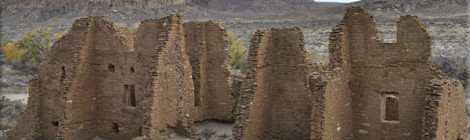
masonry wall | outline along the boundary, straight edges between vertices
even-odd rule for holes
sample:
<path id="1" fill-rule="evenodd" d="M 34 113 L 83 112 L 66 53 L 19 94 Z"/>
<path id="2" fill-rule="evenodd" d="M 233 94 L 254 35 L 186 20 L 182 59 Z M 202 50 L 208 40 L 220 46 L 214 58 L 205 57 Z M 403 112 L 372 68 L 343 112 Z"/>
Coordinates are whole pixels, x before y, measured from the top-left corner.
<path id="1" fill-rule="evenodd" d="M 241 116 L 237 117 L 234 131 L 236 139 L 310 139 L 310 129 L 312 96 L 308 86 L 308 74 L 307 70 L 308 64 L 308 59 L 306 59 L 306 53 L 303 49 L 303 35 L 299 28 L 287 28 L 285 29 L 273 29 L 256 32 L 252 40 L 252 45 L 250 49 L 248 75 L 247 73 L 245 92 L 239 99 L 238 112 Z"/>
<path id="2" fill-rule="evenodd" d="M 13 130 L 8 134 L 13 139 L 36 136 L 36 139 L 91 139 L 96 136 L 107 139 L 129 139 L 140 136 L 152 139 L 165 139 L 176 131 L 187 136 L 192 136 L 195 132 L 192 126 L 193 121 L 190 114 L 193 109 L 194 100 L 192 96 L 193 86 L 191 75 L 192 71 L 184 51 L 183 23 L 181 17 L 173 15 L 166 18 L 143 21 L 138 30 L 137 37 L 134 45 L 133 35 L 129 30 L 115 25 L 103 17 L 95 16 L 80 19 L 75 22 L 70 32 L 52 46 L 51 54 L 41 67 L 39 78 L 32 79 L 30 105 L 23 116 L 31 119 L 31 121 L 20 122 L 18 129 Z M 20 128 L 30 127 L 28 130 Z"/>
<path id="3" fill-rule="evenodd" d="M 32 120 L 38 122 L 38 124 L 27 121 L 19 122 L 19 126 L 29 125 L 23 123 L 30 123 L 32 129 L 33 127 L 38 135 L 35 139 L 47 139 L 68 138 L 69 135 L 76 135 L 76 131 L 72 131 L 69 129 L 76 129 L 72 126 L 80 125 L 80 122 L 93 122 L 94 116 L 89 114 L 94 114 L 92 101 L 85 99 L 90 96 L 91 91 L 80 91 L 76 87 L 82 85 L 71 86 L 73 82 L 78 83 L 81 79 L 76 77 L 77 69 L 83 68 L 85 64 L 84 60 L 82 60 L 87 53 L 88 49 L 85 44 L 90 43 L 89 37 L 90 33 L 89 30 L 92 25 L 89 24 L 89 19 L 80 19 L 75 22 L 69 34 L 66 35 L 51 47 L 51 52 L 47 60 L 40 67 L 39 76 L 32 80 L 31 90 L 31 94 L 29 98 L 34 106 L 28 106 L 27 110 L 36 110 L 37 112 L 26 111 L 25 114 L 29 114 Z M 20 135 L 16 131 L 23 131 L 14 129 L 9 135 L 11 139 L 22 138 L 32 133 Z M 67 107 L 74 106 L 83 103 L 81 107 L 72 113 L 66 114 Z M 73 105 L 73 96 L 80 92 L 83 98 L 77 99 Z M 88 138 L 92 136 L 84 134 L 83 137 Z M 90 78 L 92 76 L 85 74 L 84 77 Z M 84 124 L 83 127 L 87 127 L 91 124 Z"/>
<path id="4" fill-rule="evenodd" d="M 96 114 L 97 112 L 96 103 L 93 99 L 95 92 L 95 86 L 92 81 L 95 79 L 93 68 L 91 64 L 93 60 L 93 39 L 96 29 L 94 26 L 97 24 L 93 18 L 82 18 L 75 22 L 71 32 L 54 44 L 53 48 L 58 49 L 59 50 L 52 50 L 48 59 L 41 70 L 46 73 L 40 73 L 40 76 L 45 79 L 49 79 L 61 83 L 60 85 L 48 84 L 41 85 L 45 88 L 45 92 L 53 93 L 58 91 L 48 91 L 46 90 L 58 88 L 61 96 L 49 97 L 45 98 L 41 103 L 47 103 L 52 100 L 52 101 L 60 99 L 60 103 L 51 104 L 51 106 L 64 108 L 64 111 L 56 114 L 62 120 L 51 120 L 46 122 L 59 121 L 59 128 L 60 132 L 51 132 L 50 135 L 53 136 L 57 135 L 65 139 L 92 138 L 94 135 L 91 128 L 96 126 Z M 50 139 L 54 137 L 45 136 L 44 139 Z M 43 115 L 42 120 L 48 120 Z M 51 122 L 46 124 L 52 126 Z M 48 110 L 43 107 L 42 110 Z"/>
<path id="5" fill-rule="evenodd" d="M 465 98 L 464 91 L 462 85 L 458 81 L 446 78 L 435 78 L 430 82 L 429 87 L 432 91 L 426 95 L 425 102 L 425 109 L 423 113 L 422 137 L 421 139 L 425 140 L 429 139 L 444 140 L 464 140 L 468 138 L 467 127 L 468 126 L 467 117 L 465 111 Z"/>
<path id="6" fill-rule="evenodd" d="M 173 130 L 188 135 L 193 135 L 195 130 L 191 127 L 193 121 L 190 114 L 194 104 L 193 89 L 194 91 L 193 83 L 191 78 L 192 72 L 184 47 L 183 25 L 181 16 L 172 15 L 166 18 L 160 19 L 153 19 L 143 21 L 137 32 L 137 38 L 135 42 L 135 48 L 137 55 L 137 61 L 140 66 L 142 72 L 146 73 L 146 77 L 140 77 L 142 84 L 144 93 L 149 93 L 150 95 L 146 101 L 144 111 L 149 114 L 144 120 L 143 134 L 148 136 L 152 139 L 163 139 L 169 136 Z"/>
<path id="7" fill-rule="evenodd" d="M 135 62 L 135 55 L 131 55 L 133 38 L 132 33 L 126 29 L 115 25 L 104 18 L 96 18 L 94 21 L 93 51 L 93 55 L 91 64 L 92 68 L 86 70 L 95 72 L 93 83 L 96 87 L 91 99 L 95 101 L 96 111 L 96 135 L 102 138 L 109 139 L 130 139 L 139 135 L 139 131 L 143 124 L 143 113 L 141 103 L 144 97 L 142 93 L 139 89 L 141 85 L 137 83 L 135 70 L 140 70 L 131 62 Z M 130 93 L 126 93 L 125 88 L 126 85 L 133 85 L 135 89 L 136 106 L 131 106 L 128 100 Z M 134 72 L 130 69 L 133 68 Z"/>
<path id="8" fill-rule="evenodd" d="M 9 131 L 7 132 L 8 138 L 9 139 L 13 140 L 17 139 L 21 139 L 25 137 L 32 138 L 30 139 L 37 137 L 40 133 L 39 113 L 38 106 L 39 108 L 40 91 L 39 86 L 38 77 L 35 77 L 30 79 L 29 84 L 30 82 L 29 95 L 26 109 L 22 112 L 21 116 L 18 118 L 17 122 L 18 122 L 16 126 Z"/>
<path id="9" fill-rule="evenodd" d="M 348 42 L 348 36 L 344 35 L 346 31 L 343 23 L 333 28 L 332 32 L 330 35 L 329 54 L 330 64 L 326 65 L 314 65 L 311 69 L 310 84 L 310 88 L 313 93 L 314 101 L 314 107 L 312 113 L 313 120 L 312 123 L 312 135 L 311 139 L 348 139 L 352 138 L 352 103 L 350 86 L 351 80 L 351 67 L 349 61 L 350 57 L 349 51 L 349 47 L 345 47 Z"/>
<path id="10" fill-rule="evenodd" d="M 195 101 L 193 114 L 196 121 L 200 121 L 208 119 L 231 121 L 234 119 L 232 113 L 234 106 L 234 97 L 231 92 L 230 86 L 230 76 L 231 78 L 228 52 L 229 46 L 226 35 L 226 29 L 220 25 L 211 21 L 207 22 L 198 22 L 192 21 L 184 24 L 185 38 L 185 44 L 186 54 L 188 55 L 193 71 L 192 78 L 194 82 L 194 93 Z"/>
<path id="11" fill-rule="evenodd" d="M 373 18 L 365 9 L 359 8 L 350 8 L 342 21 L 346 26 L 347 30 L 346 34 L 349 39 L 350 57 L 352 80 L 351 84 L 353 116 L 353 130 L 354 139 L 420 139 L 421 127 L 422 122 L 421 117 L 425 106 L 424 99 L 429 90 L 426 89 L 426 85 L 434 76 L 439 74 L 440 72 L 432 67 L 432 63 L 430 59 L 431 53 L 431 41 L 423 24 L 414 16 L 402 16 L 397 23 L 397 43 L 382 43 L 378 36 L 375 22 Z M 396 97 L 398 101 L 398 108 L 396 111 L 398 118 L 395 120 L 386 120 L 386 106 L 385 102 L 387 97 Z"/>

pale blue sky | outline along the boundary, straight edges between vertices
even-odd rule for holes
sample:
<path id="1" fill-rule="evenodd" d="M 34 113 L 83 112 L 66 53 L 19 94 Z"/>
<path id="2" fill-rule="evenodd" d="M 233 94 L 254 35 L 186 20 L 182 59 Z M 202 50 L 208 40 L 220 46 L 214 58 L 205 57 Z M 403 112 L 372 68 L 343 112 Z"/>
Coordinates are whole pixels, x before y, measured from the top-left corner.
<path id="1" fill-rule="evenodd" d="M 359 1 L 360 0 L 315 0 L 313 1 L 320 2 L 334 2 L 347 3 Z"/>

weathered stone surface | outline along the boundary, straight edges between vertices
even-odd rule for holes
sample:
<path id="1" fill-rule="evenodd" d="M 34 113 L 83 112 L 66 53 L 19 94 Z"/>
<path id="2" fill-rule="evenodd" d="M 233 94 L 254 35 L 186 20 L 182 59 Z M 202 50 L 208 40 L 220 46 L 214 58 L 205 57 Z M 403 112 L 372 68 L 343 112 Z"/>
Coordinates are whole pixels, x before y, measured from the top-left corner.
<path id="1" fill-rule="evenodd" d="M 234 106 L 234 101 L 235 99 L 231 91 L 231 77 L 228 52 L 229 44 L 226 33 L 226 29 L 220 25 L 211 21 L 207 22 L 200 22 L 192 21 L 184 24 L 186 48 L 186 54 L 188 55 L 193 71 L 192 77 L 194 80 L 194 86 L 195 108 L 193 112 L 195 120 L 200 121 L 210 119 L 228 121 L 232 121 L 233 117 L 232 113 Z"/>
<path id="2" fill-rule="evenodd" d="M 421 135 L 423 140 L 433 139 L 440 140 L 445 140 L 449 139 L 456 140 L 466 140 L 468 136 L 467 129 L 467 122 L 465 121 L 467 118 L 465 111 L 465 98 L 461 98 L 463 97 L 462 93 L 464 93 L 462 86 L 458 81 L 452 79 L 444 78 L 436 78 L 430 81 L 428 86 L 431 90 L 430 94 L 426 95 L 425 101 L 425 105 L 423 115 L 423 120 L 422 131 Z"/>
<path id="3" fill-rule="evenodd" d="M 192 71 L 187 57 L 184 51 L 184 40 L 182 17 L 173 15 L 166 18 L 143 21 L 136 34 L 135 45 L 132 33 L 127 29 L 114 25 L 103 17 L 93 16 L 77 20 L 69 33 L 53 45 L 50 56 L 40 69 L 39 78 L 32 79 L 30 103 L 24 117 L 29 117 L 31 121 L 21 121 L 19 127 L 9 132 L 9 139 L 19 139 L 29 133 L 40 133 L 39 139 L 90 139 L 96 136 L 107 139 L 129 139 L 142 135 L 152 139 L 163 139 L 171 134 L 166 132 L 176 131 L 189 136 L 194 135 L 195 131 L 192 127 L 193 120 L 189 114 L 193 109 L 193 82 L 191 78 Z M 23 125 L 30 125 L 31 129 L 24 129 Z"/>
<path id="4" fill-rule="evenodd" d="M 425 27 L 416 16 L 402 16 L 397 23 L 397 43 L 384 43 L 378 36 L 377 28 L 373 17 L 364 8 L 354 7 L 349 9 L 344 18 L 332 31 L 330 38 L 330 64 L 325 68 L 318 70 L 312 70 L 315 74 L 311 73 L 310 86 L 314 94 L 314 105 L 312 129 L 312 139 L 359 139 L 363 140 L 384 139 L 428 139 L 427 134 L 429 130 L 422 124 L 429 124 L 432 117 L 445 118 L 446 111 L 441 110 L 437 116 L 428 117 L 422 113 L 430 115 L 433 110 L 426 110 L 430 104 L 426 100 L 432 93 L 427 84 L 434 79 L 445 79 L 443 74 L 431 63 L 431 39 L 427 33 Z M 456 107 L 456 115 L 442 120 L 457 120 L 462 123 L 458 125 L 439 125 L 441 140 L 445 135 L 450 139 L 455 139 L 466 136 L 465 128 L 460 126 L 467 124 L 463 100 L 453 103 L 448 103 L 447 107 Z M 456 85 L 448 87 L 451 94 L 457 98 L 465 98 L 462 86 Z M 398 102 L 396 107 L 390 107 L 386 101 L 393 97 L 393 101 Z M 386 120 L 391 116 L 396 116 L 395 120 Z"/>
<path id="5" fill-rule="evenodd" d="M 345 139 L 371 140 L 382 139 L 397 139 L 404 140 L 427 139 L 464 139 L 468 136 L 466 132 L 467 120 L 465 111 L 463 86 L 449 80 L 431 63 L 431 40 L 424 25 L 420 22 L 416 16 L 402 16 L 397 23 L 397 43 L 384 43 L 378 36 L 377 28 L 373 17 L 364 8 L 354 7 L 349 9 L 344 18 L 332 31 L 329 44 L 330 63 L 326 65 L 310 64 L 300 61 L 299 57 L 305 57 L 303 53 L 298 53 L 302 48 L 297 46 L 302 38 L 286 29 L 274 29 L 257 32 L 253 37 L 250 49 L 249 66 L 242 90 L 240 94 L 236 111 L 236 123 L 233 131 L 235 139 L 310 139 L 314 140 Z M 302 121 L 311 126 L 298 125 L 291 126 L 303 118 L 309 118 Z M 291 120 L 287 122 L 281 121 L 287 111 Z M 308 73 L 297 68 L 306 66 Z M 287 46 L 291 46 L 299 51 L 289 50 Z M 302 108 L 311 108 L 311 111 L 303 111 Z M 291 89 L 296 89 L 296 94 L 290 93 Z M 304 97 L 294 95 L 309 95 Z M 294 130 L 298 133 L 288 133 Z M 309 89 L 303 91 L 304 86 Z M 307 129 L 311 132 L 302 132 Z"/>
<path id="6" fill-rule="evenodd" d="M 303 35 L 299 28 L 281 28 L 257 31 L 251 40 L 247 75 L 231 74 L 228 62 L 226 30 L 218 24 L 211 22 L 189 22 L 183 25 L 181 16 L 173 15 L 165 18 L 144 20 L 134 36 L 128 29 L 117 26 L 100 16 L 92 16 L 77 20 L 69 33 L 53 45 L 50 55 L 41 67 L 39 75 L 30 80 L 30 95 L 27 108 L 20 118 L 18 126 L 7 133 L 9 139 L 90 139 L 96 136 L 107 139 L 167 139 L 178 133 L 191 137 L 196 133 L 192 122 L 210 119 L 234 121 L 233 139 L 301 140 L 305 139 L 320 140 L 341 139 L 374 140 L 378 139 L 423 140 L 467 139 L 467 121 L 463 88 L 461 84 L 444 76 L 431 62 L 431 40 L 424 25 L 414 16 L 402 16 L 397 23 L 397 43 L 385 43 L 379 38 L 374 18 L 364 8 L 354 7 L 349 9 L 344 18 L 331 32 L 329 48 L 330 64 L 311 64 L 304 49 Z"/>
<path id="7" fill-rule="evenodd" d="M 235 139 L 298 139 L 310 139 L 310 126 L 312 106 L 312 96 L 308 86 L 308 73 L 307 69 L 308 65 L 307 53 L 303 49 L 303 35 L 299 28 L 287 28 L 285 29 L 273 29 L 260 31 L 256 32 L 251 42 L 250 50 L 248 60 L 249 65 L 244 85 L 244 93 L 240 95 L 237 107 L 236 116 L 236 123 L 233 131 Z"/>

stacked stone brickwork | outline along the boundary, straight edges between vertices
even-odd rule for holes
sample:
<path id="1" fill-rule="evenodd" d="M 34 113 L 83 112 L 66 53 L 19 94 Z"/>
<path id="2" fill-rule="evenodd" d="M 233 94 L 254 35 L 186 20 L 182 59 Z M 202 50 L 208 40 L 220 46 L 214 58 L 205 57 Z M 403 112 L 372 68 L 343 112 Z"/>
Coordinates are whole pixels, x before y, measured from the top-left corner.
<path id="1" fill-rule="evenodd" d="M 439 77 L 432 80 L 429 85 L 429 88 L 431 88 L 432 92 L 426 96 L 425 103 L 426 104 L 423 116 L 422 139 L 451 140 L 466 140 L 468 136 L 467 135 L 467 123 L 461 121 L 467 119 L 466 113 L 461 110 L 465 110 L 465 100 L 460 93 L 464 92 L 459 82 L 455 80 L 443 78 Z"/>
<path id="2" fill-rule="evenodd" d="M 186 48 L 186 54 L 188 55 L 193 71 L 192 77 L 194 80 L 194 85 L 195 109 L 193 112 L 195 120 L 200 121 L 210 119 L 229 121 L 233 120 L 232 111 L 234 107 L 234 97 L 231 91 L 231 77 L 228 52 L 229 44 L 226 33 L 226 29 L 220 25 L 211 21 L 207 22 L 200 22 L 192 21 L 184 24 Z"/>
<path id="3" fill-rule="evenodd" d="M 312 113 L 312 132 L 311 139 L 346 139 L 352 136 L 352 120 L 353 122 L 351 104 L 352 104 L 350 84 L 351 80 L 351 74 L 350 76 L 351 67 L 348 61 L 350 57 L 349 54 L 349 47 L 345 46 L 348 44 L 348 37 L 344 35 L 347 31 L 342 27 L 345 25 L 339 25 L 333 29 L 330 35 L 329 54 L 330 64 L 325 66 L 317 65 L 312 66 L 310 76 L 310 88 L 313 93 L 313 105 L 314 105 Z"/>
<path id="4" fill-rule="evenodd" d="M 161 19 L 151 19 L 143 21 L 134 36 L 129 29 L 115 25 L 103 17 L 99 16 L 92 16 L 80 19 L 75 22 L 70 32 L 54 44 L 49 57 L 41 66 L 39 76 L 31 79 L 30 96 L 27 109 L 23 114 L 17 127 L 8 133 L 9 139 L 33 138 L 38 139 L 92 139 L 96 137 L 107 139 L 131 139 L 137 137 L 152 139 L 167 139 L 175 133 L 179 133 L 190 137 L 195 135 L 194 122 L 210 119 L 233 121 L 234 97 L 232 93 L 228 51 L 225 29 L 215 22 L 189 22 L 184 26 L 181 16 L 173 15 Z M 202 106 L 195 106 L 195 88 L 202 95 L 198 97 Z M 188 38 L 189 45 L 185 43 L 185 33 Z"/>
<path id="5" fill-rule="evenodd" d="M 433 91 L 428 88 L 428 83 L 434 79 L 444 80 L 443 75 L 431 62 L 431 40 L 423 24 L 414 16 L 402 16 L 397 23 L 397 43 L 384 43 L 378 36 L 377 28 L 373 17 L 364 8 L 354 7 L 349 9 L 344 18 L 333 30 L 330 36 L 330 64 L 324 68 L 317 70 L 311 70 L 310 87 L 314 95 L 314 99 L 312 131 L 312 139 L 359 139 L 363 140 L 382 139 L 428 139 L 429 127 L 422 128 L 426 125 L 432 124 L 432 117 L 439 118 L 443 120 L 457 120 L 462 124 L 436 126 L 435 133 L 439 135 L 441 139 L 455 139 L 466 136 L 465 130 L 462 126 L 467 124 L 465 117 L 464 100 L 457 103 L 450 103 L 444 107 L 455 107 L 455 116 L 449 117 L 444 109 L 428 109 L 434 103 L 430 103 L 429 98 L 433 97 Z M 448 86 L 449 95 L 456 98 L 464 98 L 464 93 L 461 85 Z M 436 104 L 450 100 L 446 98 Z M 438 121 L 442 124 L 446 121 Z M 433 111 L 436 113 L 428 113 Z"/>
<path id="6" fill-rule="evenodd" d="M 190 136 L 194 134 L 194 130 L 191 126 L 193 122 L 190 115 L 194 102 L 192 94 L 194 89 L 191 77 L 192 71 L 187 57 L 184 50 L 185 47 L 182 17 L 174 15 L 163 19 L 153 19 L 142 21 L 140 26 L 136 34 L 135 46 L 135 50 L 137 57 L 136 64 L 139 65 L 134 71 L 143 77 L 136 77 L 136 81 L 140 82 L 141 87 L 136 88 L 138 92 L 148 94 L 143 107 L 146 116 L 144 120 L 145 127 L 143 129 L 143 134 L 148 136 L 152 139 L 165 139 L 172 130 L 167 128 L 173 128 L 182 133 Z"/>
<path id="7" fill-rule="evenodd" d="M 157 140 L 170 138 L 174 132 L 191 137 L 196 133 L 192 123 L 212 119 L 230 121 L 235 120 L 232 139 L 241 140 L 267 139 L 272 140 L 340 140 L 374 140 L 378 139 L 395 140 L 435 139 L 440 140 L 462 140 L 467 138 L 467 118 L 465 108 L 465 94 L 461 84 L 444 76 L 431 62 L 431 40 L 424 25 L 414 16 L 402 16 L 397 23 L 397 43 L 385 43 L 379 38 L 375 19 L 364 8 L 354 7 L 349 9 L 344 18 L 331 32 L 329 48 L 330 64 L 313 64 L 304 50 L 304 37 L 299 28 L 280 28 L 258 31 L 253 36 L 249 50 L 247 75 L 230 74 L 228 46 L 225 29 L 218 24 L 211 22 L 190 22 L 183 24 L 182 17 L 175 15 L 160 19 L 143 20 L 135 35 L 125 28 L 117 26 L 100 16 L 92 16 L 80 19 L 75 22 L 70 32 L 52 46 L 50 56 L 40 67 L 39 76 L 30 79 L 30 95 L 27 108 L 20 118 L 18 125 L 7 133 L 8 139 L 92 139 L 96 137 L 107 139 L 129 139 L 136 138 Z"/>
<path id="8" fill-rule="evenodd" d="M 307 54 L 303 49 L 303 35 L 299 28 L 287 28 L 285 29 L 273 29 L 260 31 L 256 32 L 252 40 L 248 60 L 249 65 L 244 85 L 244 93 L 240 95 L 237 107 L 235 127 L 233 131 L 235 139 L 310 139 L 310 125 L 312 106 L 311 93 L 308 87 L 308 63 Z"/>
<path id="9" fill-rule="evenodd" d="M 397 43 L 384 43 L 378 36 L 377 28 L 373 17 L 364 8 L 354 7 L 349 9 L 344 18 L 332 31 L 330 35 L 329 53 L 330 63 L 326 65 L 305 63 L 296 58 L 305 56 L 292 50 L 286 50 L 287 46 L 301 50 L 294 41 L 302 40 L 293 34 L 287 35 L 290 31 L 275 29 L 257 32 L 253 37 L 250 49 L 248 72 L 244 82 L 243 89 L 240 93 L 236 113 L 236 120 L 233 132 L 235 139 L 310 139 L 314 140 L 331 139 L 358 139 L 362 140 L 391 139 L 409 140 L 420 139 L 465 139 L 467 135 L 466 130 L 467 122 L 465 111 L 463 87 L 457 82 L 449 80 L 431 62 L 431 40 L 424 25 L 414 16 L 402 16 L 397 23 Z M 296 91 L 297 94 L 307 95 L 303 101 L 293 94 L 288 94 L 291 89 L 302 90 L 302 87 L 307 87 L 307 91 Z M 289 104 L 293 101 L 303 103 L 303 108 L 311 108 L 310 112 Z M 282 120 L 287 111 L 291 119 L 288 124 Z M 295 68 L 290 65 L 308 68 L 308 74 Z M 298 125 L 290 125 L 301 119 L 305 123 L 311 126 Z M 289 131 L 301 129 L 297 134 Z M 285 78 L 286 74 L 296 79 Z M 300 81 L 304 80 L 308 80 L 308 85 Z M 300 133 L 307 129 L 311 132 Z M 283 85 L 279 85 L 277 81 L 282 81 Z M 282 123 L 281 129 L 277 126 Z M 301 116 L 306 113 L 311 115 Z"/>
<path id="10" fill-rule="evenodd" d="M 192 71 L 184 50 L 183 22 L 181 17 L 172 15 L 166 18 L 143 21 L 137 32 L 135 43 L 131 32 L 124 28 L 116 26 L 102 17 L 94 16 L 77 20 L 74 24 L 70 32 L 52 46 L 51 54 L 41 67 L 39 77 L 31 80 L 31 94 L 29 106 L 23 117 L 31 121 L 20 121 L 19 127 L 9 132 L 9 139 L 19 139 L 30 134 L 40 134 L 36 139 L 91 139 L 96 136 L 107 139 L 129 139 L 139 136 L 155 139 L 166 139 L 173 131 L 177 131 L 188 136 L 194 135 L 195 131 L 192 127 L 193 120 L 190 115 L 194 102 L 192 97 L 193 87 L 191 76 Z"/>

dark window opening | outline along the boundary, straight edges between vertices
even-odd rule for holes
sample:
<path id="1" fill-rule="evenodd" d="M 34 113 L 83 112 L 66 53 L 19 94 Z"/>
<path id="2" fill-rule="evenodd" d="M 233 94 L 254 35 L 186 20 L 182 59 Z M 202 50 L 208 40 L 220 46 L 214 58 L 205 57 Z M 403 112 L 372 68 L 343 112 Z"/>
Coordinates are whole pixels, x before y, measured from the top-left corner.
<path id="1" fill-rule="evenodd" d="M 60 76 L 62 82 L 63 80 L 64 82 L 65 76 L 65 68 L 63 65 L 61 68 L 61 78 Z"/>
<path id="2" fill-rule="evenodd" d="M 125 95 L 125 102 L 126 106 L 136 107 L 136 102 L 135 87 L 134 85 L 124 85 Z"/>
<path id="3" fill-rule="evenodd" d="M 113 132 L 117 134 L 119 134 L 119 125 L 117 123 L 113 123 L 112 128 Z"/>
<path id="4" fill-rule="evenodd" d="M 134 67 L 131 67 L 130 70 L 133 74 L 134 72 Z"/>
<path id="5" fill-rule="evenodd" d="M 58 125 L 59 127 L 59 122 L 58 121 L 55 121 L 51 122 L 52 125 L 57 127 Z"/>
<path id="6" fill-rule="evenodd" d="M 139 127 L 139 136 L 142 136 L 143 135 L 142 128 L 143 127 Z"/>
<path id="7" fill-rule="evenodd" d="M 195 99 L 195 107 L 199 107 L 200 105 L 200 96 L 198 92 L 195 92 L 195 97 L 194 95 Z"/>
<path id="8" fill-rule="evenodd" d="M 113 72 L 115 71 L 115 66 L 113 64 L 109 64 L 108 67 L 108 71 Z"/>
<path id="9" fill-rule="evenodd" d="M 385 98 L 385 121 L 399 121 L 399 106 L 398 101 L 399 101 L 397 96 L 393 95 L 386 95 Z"/>

